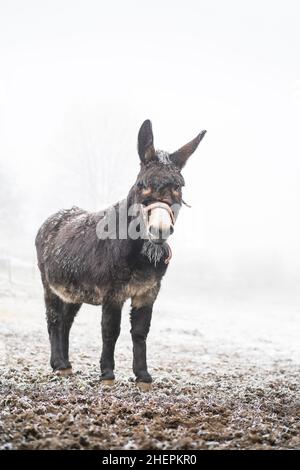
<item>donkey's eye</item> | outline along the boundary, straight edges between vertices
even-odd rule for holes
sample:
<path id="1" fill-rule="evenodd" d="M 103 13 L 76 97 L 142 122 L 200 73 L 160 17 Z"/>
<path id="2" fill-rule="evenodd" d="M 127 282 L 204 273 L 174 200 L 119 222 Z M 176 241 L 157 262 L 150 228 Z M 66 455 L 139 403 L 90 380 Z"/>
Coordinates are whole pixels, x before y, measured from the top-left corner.
<path id="1" fill-rule="evenodd" d="M 173 188 L 172 191 L 174 195 L 180 195 L 181 191 L 181 187 L 179 186 L 177 186 Z"/>
<path id="2" fill-rule="evenodd" d="M 145 196 L 147 196 L 151 194 L 152 190 L 152 189 L 149 185 L 148 187 L 144 187 L 142 190 L 142 194 Z"/>
<path id="3" fill-rule="evenodd" d="M 143 192 L 143 191 L 148 189 L 149 188 L 149 184 L 148 186 L 145 182 L 141 181 L 142 182 L 138 182 L 137 185 L 138 189 Z"/>

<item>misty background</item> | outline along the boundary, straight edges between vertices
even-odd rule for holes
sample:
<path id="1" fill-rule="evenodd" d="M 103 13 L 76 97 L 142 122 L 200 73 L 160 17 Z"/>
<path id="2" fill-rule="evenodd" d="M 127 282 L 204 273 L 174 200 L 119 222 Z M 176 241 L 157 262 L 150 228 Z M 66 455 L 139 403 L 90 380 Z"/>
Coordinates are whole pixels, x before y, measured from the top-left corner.
<path id="1" fill-rule="evenodd" d="M 0 259 L 20 265 L 36 265 L 34 239 L 40 224 L 53 212 L 76 205 L 89 210 L 100 210 L 126 196 L 139 170 L 139 160 L 136 149 L 137 133 L 142 122 L 147 118 L 152 120 L 156 147 L 172 152 L 193 138 L 204 128 L 207 134 L 183 171 L 186 184 L 183 197 L 193 208 L 183 207 L 170 242 L 174 254 L 170 269 L 170 282 L 188 282 L 196 288 L 227 287 L 297 291 L 300 278 L 299 223 L 300 177 L 299 127 L 300 119 L 300 7 L 297 1 L 223 1 L 122 1 L 62 0 L 42 1 L 0 0 Z"/>

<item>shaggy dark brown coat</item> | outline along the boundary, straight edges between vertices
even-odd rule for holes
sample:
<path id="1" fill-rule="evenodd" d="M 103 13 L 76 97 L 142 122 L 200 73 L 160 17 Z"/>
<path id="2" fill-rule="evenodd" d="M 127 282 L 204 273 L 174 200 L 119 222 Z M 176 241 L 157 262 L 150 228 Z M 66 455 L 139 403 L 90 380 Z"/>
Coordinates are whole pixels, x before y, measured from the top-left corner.
<path id="1" fill-rule="evenodd" d="M 71 372 L 71 364 L 69 360 L 69 333 L 75 316 L 83 303 L 102 305 L 102 333 L 103 345 L 101 359 L 101 380 L 114 380 L 114 351 L 116 342 L 120 332 L 121 310 L 125 300 L 131 298 L 131 332 L 133 344 L 133 370 L 138 382 L 150 383 L 152 379 L 147 369 L 146 354 L 146 340 L 150 325 L 153 305 L 159 291 L 162 279 L 167 269 L 166 259 L 170 256 L 166 238 L 155 244 L 149 237 L 134 239 L 121 237 L 101 239 L 97 231 L 98 224 L 105 216 L 108 223 L 113 216 L 117 221 L 122 210 L 135 204 L 145 206 L 159 201 L 171 207 L 182 205 L 182 187 L 185 183 L 180 171 L 190 155 L 194 152 L 204 135 L 204 130 L 191 142 L 172 154 L 154 150 L 151 121 L 147 120 L 143 124 L 138 135 L 138 151 L 141 163 L 141 168 L 136 181 L 125 200 L 117 203 L 105 213 L 101 212 L 91 213 L 76 207 L 58 212 L 47 219 L 38 232 L 36 239 L 38 263 L 44 288 L 46 311 L 51 350 L 50 364 L 54 370 L 66 375 Z M 125 211 L 126 217 L 125 222 L 127 229 L 133 218 Z M 117 222 L 117 232 L 121 223 Z"/>

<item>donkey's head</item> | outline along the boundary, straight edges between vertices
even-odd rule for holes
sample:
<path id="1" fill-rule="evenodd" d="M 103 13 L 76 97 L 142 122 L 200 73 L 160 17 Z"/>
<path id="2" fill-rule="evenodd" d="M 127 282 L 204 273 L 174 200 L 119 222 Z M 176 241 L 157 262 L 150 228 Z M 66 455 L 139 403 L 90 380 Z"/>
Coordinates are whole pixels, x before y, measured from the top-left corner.
<path id="1" fill-rule="evenodd" d="M 148 239 L 153 243 L 160 244 L 165 242 L 169 235 L 173 233 L 175 221 L 179 210 L 183 202 L 182 197 L 182 188 L 184 185 L 184 181 L 181 171 L 188 159 L 197 148 L 206 131 L 202 131 L 190 142 L 185 145 L 175 152 L 171 153 L 159 150 L 155 150 L 151 121 L 147 119 L 142 125 L 139 131 L 138 138 L 138 151 L 141 163 L 141 169 L 138 175 L 137 180 L 132 190 L 134 194 L 134 201 L 141 205 L 143 212 L 145 225 Z"/>

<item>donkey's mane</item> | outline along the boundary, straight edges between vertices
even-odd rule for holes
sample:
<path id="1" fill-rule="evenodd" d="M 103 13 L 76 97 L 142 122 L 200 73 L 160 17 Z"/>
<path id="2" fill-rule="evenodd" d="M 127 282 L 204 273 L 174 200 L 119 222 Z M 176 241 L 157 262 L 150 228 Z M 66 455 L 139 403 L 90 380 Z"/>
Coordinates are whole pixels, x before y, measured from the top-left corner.
<path id="1" fill-rule="evenodd" d="M 168 152 L 161 150 L 156 150 L 156 157 L 158 158 L 159 162 L 163 164 L 168 165 L 172 164 L 172 162 L 170 158 L 170 154 Z"/>

